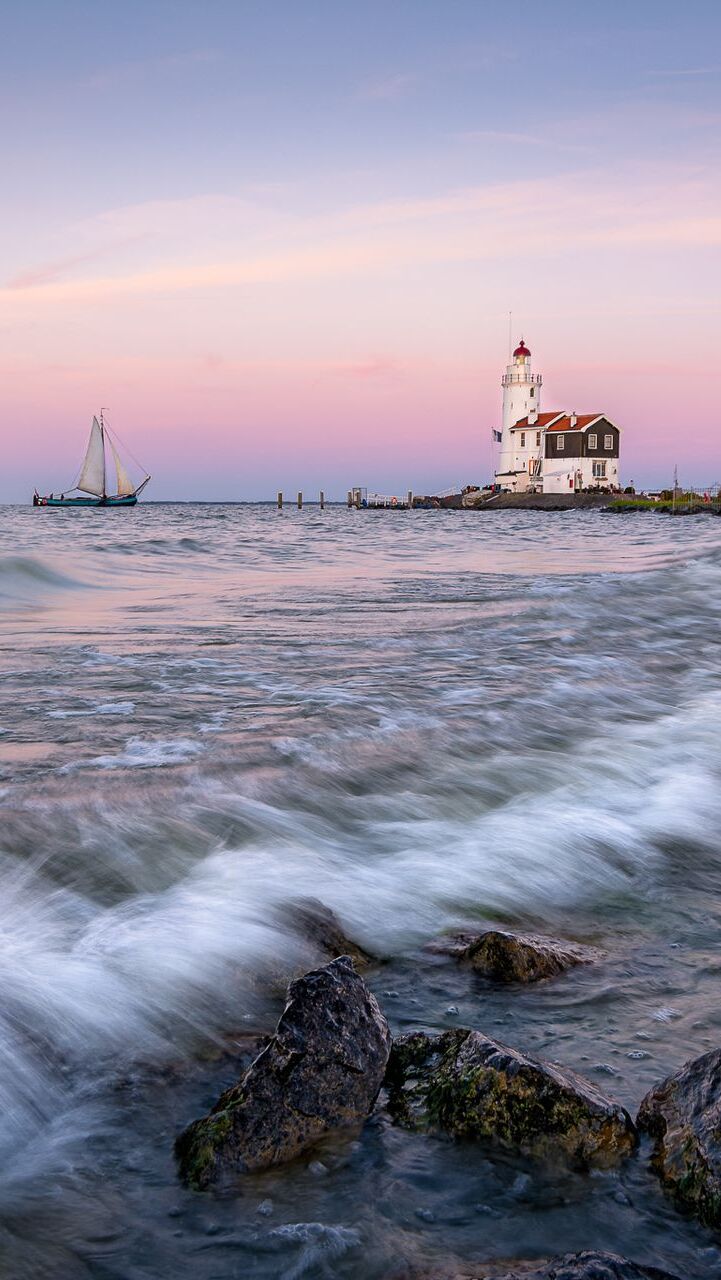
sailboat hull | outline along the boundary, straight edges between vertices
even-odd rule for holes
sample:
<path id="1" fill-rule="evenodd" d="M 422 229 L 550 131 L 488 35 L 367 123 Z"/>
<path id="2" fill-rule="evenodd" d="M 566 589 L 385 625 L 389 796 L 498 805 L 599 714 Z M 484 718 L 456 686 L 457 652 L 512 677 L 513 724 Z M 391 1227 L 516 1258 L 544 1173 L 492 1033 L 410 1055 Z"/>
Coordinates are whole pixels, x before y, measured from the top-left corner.
<path id="1" fill-rule="evenodd" d="M 68 498 L 40 497 L 34 505 L 45 507 L 83 508 L 130 507 L 137 504 L 137 497 L 135 493 L 131 495 L 100 498 L 89 497 Z"/>

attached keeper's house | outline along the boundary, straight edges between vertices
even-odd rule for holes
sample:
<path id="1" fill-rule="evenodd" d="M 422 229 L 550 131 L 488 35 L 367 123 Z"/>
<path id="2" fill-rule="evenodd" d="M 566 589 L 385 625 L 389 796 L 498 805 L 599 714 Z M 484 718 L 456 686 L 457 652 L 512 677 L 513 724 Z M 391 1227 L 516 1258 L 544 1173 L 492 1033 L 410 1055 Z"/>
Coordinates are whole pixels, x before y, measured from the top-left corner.
<path id="1" fill-rule="evenodd" d="M 532 374 L 529 351 L 522 339 L 503 378 L 503 430 L 492 433 L 500 448 L 495 480 L 502 488 L 517 492 L 568 493 L 591 489 L 615 489 L 619 487 L 620 429 L 601 413 L 579 415 L 562 411 L 540 412 L 541 376 Z"/>

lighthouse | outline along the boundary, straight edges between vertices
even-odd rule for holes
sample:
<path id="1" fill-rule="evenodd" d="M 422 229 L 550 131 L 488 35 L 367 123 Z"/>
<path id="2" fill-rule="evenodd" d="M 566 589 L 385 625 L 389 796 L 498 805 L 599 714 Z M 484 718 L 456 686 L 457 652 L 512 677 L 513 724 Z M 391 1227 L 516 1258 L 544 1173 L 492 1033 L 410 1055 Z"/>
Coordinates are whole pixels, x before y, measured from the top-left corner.
<path id="1" fill-rule="evenodd" d="M 512 429 L 520 419 L 527 418 L 530 426 L 536 421 L 540 408 L 542 377 L 532 373 L 531 353 L 522 338 L 512 355 L 512 359 L 502 379 L 503 397 L 502 427 L 498 465 L 496 479 L 515 488 L 513 480 L 517 471 L 514 440 Z"/>
<path id="2" fill-rule="evenodd" d="M 503 398 L 501 431 L 493 430 L 493 438 L 500 446 L 495 481 L 503 490 L 521 494 L 528 491 L 547 494 L 609 491 L 619 489 L 620 429 L 603 413 L 580 414 L 561 410 L 540 413 L 542 377 L 532 372 L 530 351 L 522 338 L 502 378 Z"/>

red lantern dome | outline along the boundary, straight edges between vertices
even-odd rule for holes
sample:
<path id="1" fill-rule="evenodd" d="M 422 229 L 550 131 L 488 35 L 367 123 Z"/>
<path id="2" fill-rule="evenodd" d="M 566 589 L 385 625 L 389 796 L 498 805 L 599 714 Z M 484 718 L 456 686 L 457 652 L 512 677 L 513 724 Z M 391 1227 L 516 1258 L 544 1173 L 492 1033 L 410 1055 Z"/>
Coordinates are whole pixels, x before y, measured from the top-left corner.
<path id="1" fill-rule="evenodd" d="M 513 355 L 514 358 L 522 357 L 527 358 L 532 354 L 525 344 L 523 338 L 522 338 L 518 347 L 514 350 Z"/>

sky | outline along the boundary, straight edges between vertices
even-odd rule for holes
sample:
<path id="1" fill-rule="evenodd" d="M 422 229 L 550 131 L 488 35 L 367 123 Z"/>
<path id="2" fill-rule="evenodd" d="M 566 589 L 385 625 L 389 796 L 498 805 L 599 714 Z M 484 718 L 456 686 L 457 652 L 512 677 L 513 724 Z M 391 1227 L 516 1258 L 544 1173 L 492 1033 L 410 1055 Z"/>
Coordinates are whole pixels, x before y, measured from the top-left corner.
<path id="1" fill-rule="evenodd" d="M 721 403 L 717 392 L 721 328 L 721 7 L 716 0 L 499 3 L 482 0 L 111 0 L 0 0 L 0 208 L 0 501 L 27 501 L 33 491 L 67 488 L 77 472 L 93 413 L 100 408 L 153 477 L 148 498 L 256 499 L 301 489 L 340 497 L 356 483 L 385 492 L 428 492 L 489 479 L 493 469 L 491 429 L 500 425 L 501 387 L 509 340 L 523 335 L 544 378 L 542 408 L 605 413 L 622 428 L 622 480 L 652 487 L 670 483 L 675 464 L 688 484 L 721 482 Z"/>

